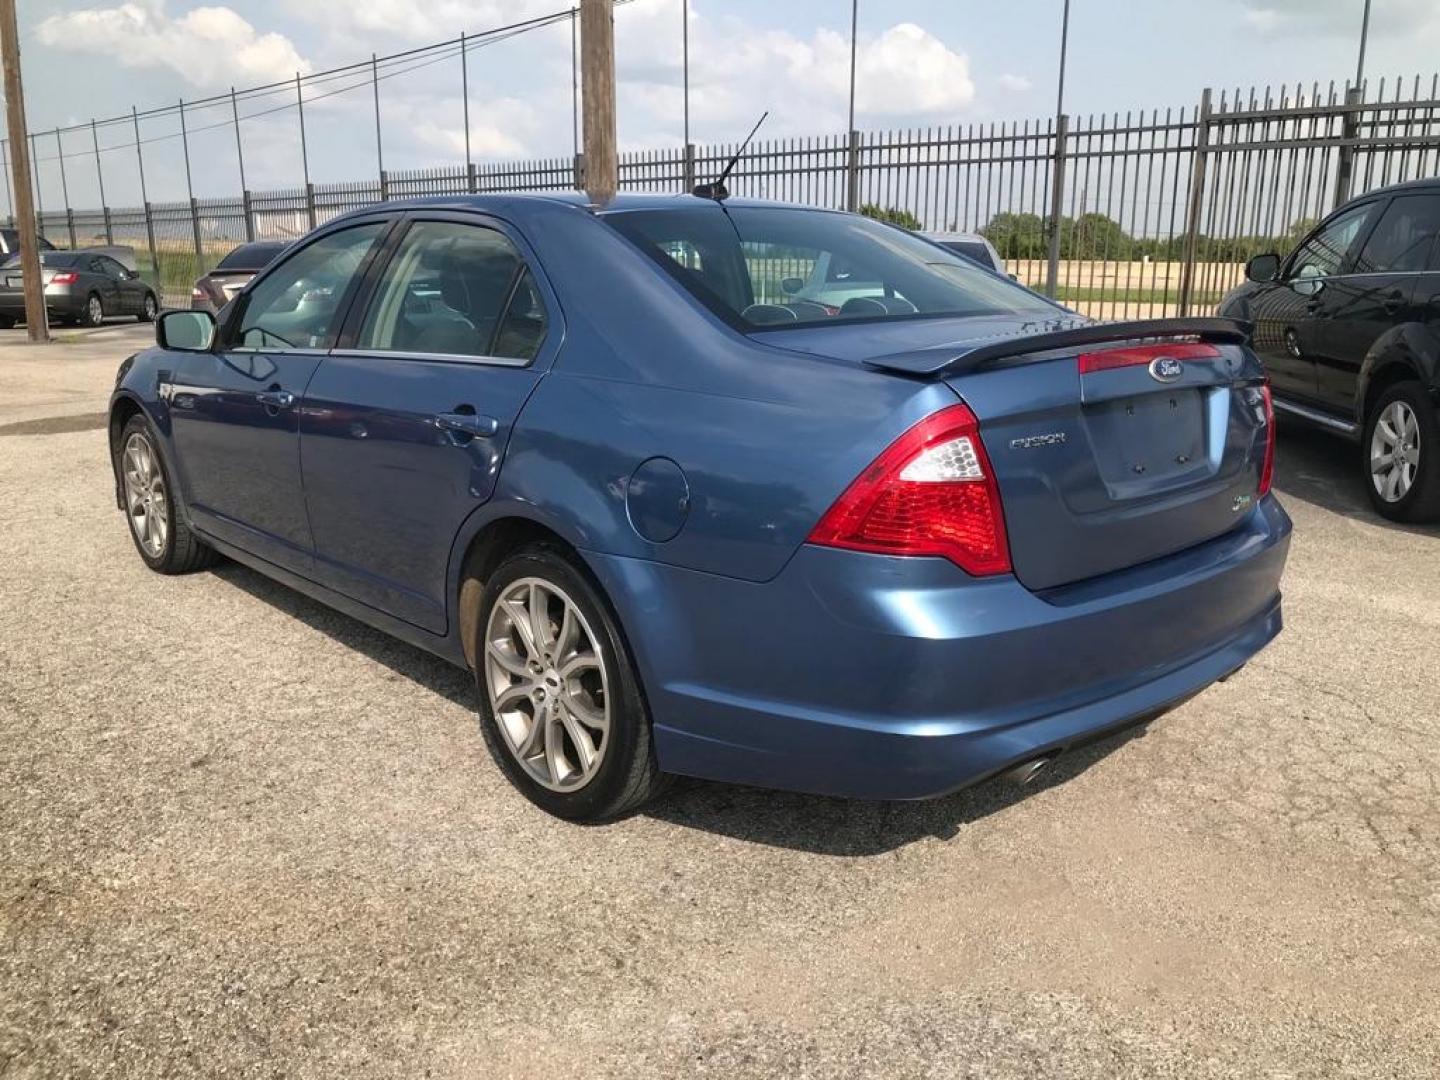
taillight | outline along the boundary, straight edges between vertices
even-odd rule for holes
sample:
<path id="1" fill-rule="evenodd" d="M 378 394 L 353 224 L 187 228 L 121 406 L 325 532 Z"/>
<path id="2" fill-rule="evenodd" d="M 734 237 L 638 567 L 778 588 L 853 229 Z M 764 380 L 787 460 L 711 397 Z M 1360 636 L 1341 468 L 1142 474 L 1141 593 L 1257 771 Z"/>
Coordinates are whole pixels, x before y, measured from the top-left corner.
<path id="1" fill-rule="evenodd" d="M 962 403 L 932 414 L 904 433 L 853 481 L 811 532 L 809 543 L 891 555 L 945 557 L 975 576 L 1007 573 L 1011 565 L 999 491 L 979 434 L 977 419 Z"/>
<path id="2" fill-rule="evenodd" d="M 207 300 L 208 296 L 207 292 L 199 286 L 192 287 L 192 299 L 199 300 Z"/>
<path id="3" fill-rule="evenodd" d="M 1220 356 L 1220 352 L 1214 345 L 1194 342 L 1150 345 L 1110 349 L 1080 354 L 1078 358 L 1079 371 L 1080 375 L 1129 366 L 1146 365 L 1163 356 L 1182 361 L 1189 359 L 1208 359 Z"/>
<path id="4" fill-rule="evenodd" d="M 1262 388 L 1263 405 L 1266 428 L 1266 444 L 1258 492 L 1259 496 L 1263 497 L 1269 493 L 1272 487 L 1276 446 L 1276 427 L 1271 386 L 1268 381 Z"/>
<path id="5" fill-rule="evenodd" d="M 78 272 L 56 272 L 50 279 L 50 284 L 67 285 L 74 285 L 78 280 Z"/>

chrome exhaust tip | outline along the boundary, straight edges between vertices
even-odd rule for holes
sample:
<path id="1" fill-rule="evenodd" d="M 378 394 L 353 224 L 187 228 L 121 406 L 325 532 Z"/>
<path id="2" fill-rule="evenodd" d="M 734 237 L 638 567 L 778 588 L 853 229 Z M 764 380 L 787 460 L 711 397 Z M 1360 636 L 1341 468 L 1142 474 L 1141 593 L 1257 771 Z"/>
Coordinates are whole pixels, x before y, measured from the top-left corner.
<path id="1" fill-rule="evenodd" d="M 1018 786 L 1022 786 L 1031 782 L 1045 770 L 1052 762 L 1054 756 L 1041 756 L 1012 767 L 1000 774 L 999 779 Z"/>

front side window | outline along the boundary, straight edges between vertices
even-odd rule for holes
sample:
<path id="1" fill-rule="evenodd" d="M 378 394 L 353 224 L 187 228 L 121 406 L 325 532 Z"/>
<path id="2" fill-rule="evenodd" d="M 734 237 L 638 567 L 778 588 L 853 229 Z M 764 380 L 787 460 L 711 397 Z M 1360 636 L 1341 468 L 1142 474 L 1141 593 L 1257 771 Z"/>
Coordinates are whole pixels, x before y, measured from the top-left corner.
<path id="1" fill-rule="evenodd" d="M 236 341 L 237 348 L 273 350 L 325 348 L 338 328 L 341 302 L 371 249 L 388 227 L 388 223 L 378 222 L 341 229 L 302 248 L 262 280 L 248 297 Z"/>
<path id="2" fill-rule="evenodd" d="M 737 207 L 702 204 L 681 209 L 621 211 L 603 215 L 605 221 L 656 261 L 698 299 L 741 330 L 817 324 L 836 319 L 907 319 L 931 316 L 963 317 L 994 314 L 1055 315 L 1057 308 L 1036 295 L 977 266 L 973 261 L 892 227 L 862 217 L 805 209 Z"/>
<path id="3" fill-rule="evenodd" d="M 1372 203 L 1356 207 L 1342 213 L 1328 222 L 1314 235 L 1302 244 L 1293 257 L 1288 277 L 1292 279 L 1322 278 L 1336 275 L 1374 208 Z"/>
<path id="4" fill-rule="evenodd" d="M 465 356 L 492 356 L 528 360 L 533 358 L 545 333 L 545 311 L 529 272 L 513 244 L 499 231 L 483 226 L 460 223 L 420 221 L 411 226 L 386 269 L 362 325 L 355 347 L 359 350 Z"/>
<path id="5" fill-rule="evenodd" d="M 1393 273 L 1425 270 L 1440 227 L 1440 196 L 1430 195 L 1396 196 L 1387 208 L 1356 258 L 1354 273 Z"/>

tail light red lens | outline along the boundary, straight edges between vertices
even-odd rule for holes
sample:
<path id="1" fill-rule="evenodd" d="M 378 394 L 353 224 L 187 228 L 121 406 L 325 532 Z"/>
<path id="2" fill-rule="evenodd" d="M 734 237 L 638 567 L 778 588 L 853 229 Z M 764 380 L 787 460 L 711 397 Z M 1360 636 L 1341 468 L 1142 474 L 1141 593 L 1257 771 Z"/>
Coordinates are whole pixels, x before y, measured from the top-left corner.
<path id="1" fill-rule="evenodd" d="M 198 286 L 192 287 L 192 299 L 200 300 L 204 300 L 208 299 L 208 294 L 204 289 Z"/>
<path id="2" fill-rule="evenodd" d="M 814 528 L 809 543 L 889 555 L 946 557 L 974 576 L 1008 573 L 1012 569 L 999 491 L 972 412 L 963 403 L 937 412 L 906 431 L 855 479 Z"/>
<path id="3" fill-rule="evenodd" d="M 1266 445 L 1259 486 L 1259 496 L 1263 497 L 1269 493 L 1272 487 L 1276 446 L 1276 426 L 1271 385 L 1267 382 L 1262 388 L 1264 413 L 1266 426 Z"/>
<path id="4" fill-rule="evenodd" d="M 1167 357 L 1182 361 L 1189 359 L 1208 359 L 1220 356 L 1220 351 L 1213 345 L 1201 342 L 1178 342 L 1171 344 L 1150 345 L 1110 349 L 1080 354 L 1078 358 L 1079 373 L 1083 375 L 1111 369 L 1140 365 L 1148 365 L 1158 357 Z"/>
<path id="5" fill-rule="evenodd" d="M 50 284 L 67 285 L 74 285 L 78 280 L 78 273 L 74 272 L 56 272 L 50 279 Z"/>

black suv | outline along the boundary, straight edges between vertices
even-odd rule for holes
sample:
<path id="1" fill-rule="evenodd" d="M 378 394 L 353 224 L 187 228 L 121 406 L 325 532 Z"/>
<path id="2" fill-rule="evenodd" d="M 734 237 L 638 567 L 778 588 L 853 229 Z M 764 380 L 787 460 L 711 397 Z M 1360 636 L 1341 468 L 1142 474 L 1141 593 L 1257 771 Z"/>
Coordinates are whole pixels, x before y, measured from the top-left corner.
<path id="1" fill-rule="evenodd" d="M 1440 331 L 1440 178 L 1379 188 L 1332 212 L 1285 260 L 1274 254 L 1258 255 L 1246 265 L 1247 282 L 1223 298 L 1219 313 L 1254 323 L 1254 347 L 1269 370 L 1276 408 L 1360 442 L 1367 491 L 1378 512 L 1393 520 L 1418 521 L 1440 518 Z"/>

